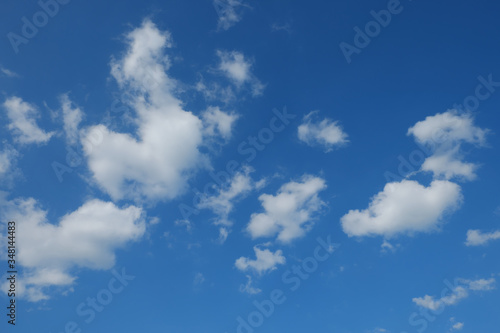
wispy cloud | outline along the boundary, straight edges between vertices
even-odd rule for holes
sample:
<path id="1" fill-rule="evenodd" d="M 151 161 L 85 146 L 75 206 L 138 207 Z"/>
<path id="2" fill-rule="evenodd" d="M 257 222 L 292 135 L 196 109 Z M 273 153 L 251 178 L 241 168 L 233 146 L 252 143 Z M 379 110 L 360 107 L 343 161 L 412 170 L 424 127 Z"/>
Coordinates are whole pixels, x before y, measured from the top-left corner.
<path id="1" fill-rule="evenodd" d="M 8 127 L 12 132 L 16 141 L 22 144 L 44 144 L 48 142 L 55 133 L 53 132 L 46 132 L 40 128 L 35 120 L 41 116 L 38 110 L 35 106 L 24 101 L 20 97 L 8 97 L 3 104 L 4 109 L 7 111 L 7 116 L 10 122 Z"/>
<path id="2" fill-rule="evenodd" d="M 261 249 L 261 246 L 255 246 L 254 249 L 256 259 L 250 259 L 246 257 L 241 257 L 235 261 L 235 265 L 239 270 L 244 271 L 253 270 L 259 274 L 263 274 L 276 269 L 277 265 L 281 265 L 285 264 L 286 260 L 283 255 L 282 250 L 277 250 L 273 252 L 268 249 Z"/>
<path id="3" fill-rule="evenodd" d="M 220 61 L 218 67 L 219 71 L 225 75 L 235 86 L 238 89 L 245 87 L 249 88 L 253 96 L 260 96 L 263 92 L 265 85 L 261 83 L 259 79 L 252 73 L 253 62 L 244 56 L 243 53 L 236 51 L 226 51 L 218 50 L 217 55 Z"/>
<path id="4" fill-rule="evenodd" d="M 20 77 L 20 75 L 12 71 L 1 66 L 0 67 L 0 73 L 4 76 L 12 78 Z"/>
<path id="5" fill-rule="evenodd" d="M 238 0 L 214 0 L 213 4 L 216 10 L 218 17 L 218 22 L 217 26 L 218 30 L 228 30 L 236 24 L 241 21 L 242 17 L 242 11 L 246 8 L 251 8 L 244 1 Z"/>
<path id="6" fill-rule="evenodd" d="M 439 298 L 432 296 L 426 295 L 423 297 L 413 298 L 413 302 L 417 305 L 424 308 L 435 311 L 447 306 L 454 305 L 458 303 L 465 298 L 469 297 L 470 291 L 489 291 L 495 289 L 496 280 L 493 278 L 488 279 L 480 279 L 476 280 L 458 279 L 459 285 L 455 286 L 453 290 L 451 290 L 451 294 L 443 296 L 443 295 Z"/>

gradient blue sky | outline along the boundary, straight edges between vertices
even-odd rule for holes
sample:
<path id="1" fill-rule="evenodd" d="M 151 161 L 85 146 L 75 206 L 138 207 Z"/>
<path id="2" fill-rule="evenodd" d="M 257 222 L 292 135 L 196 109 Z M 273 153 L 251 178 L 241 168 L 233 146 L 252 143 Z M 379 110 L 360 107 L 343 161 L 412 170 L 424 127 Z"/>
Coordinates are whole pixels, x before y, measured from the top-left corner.
<path id="1" fill-rule="evenodd" d="M 259 1 L 248 0 L 74 1 L 58 3 L 53 15 L 37 14 L 43 9 L 37 1 L 3 3 L 0 18 L 0 232 L 6 236 L 6 221 L 18 221 L 18 287 L 16 328 L 9 326 L 4 312 L 9 299 L 3 292 L 0 298 L 2 332 L 207 332 L 363 332 L 497 332 L 500 325 L 499 279 L 500 213 L 499 175 L 500 43 L 499 5 L 490 1 Z M 359 35 L 380 11 L 392 12 L 390 21 L 360 46 Z M 254 302 L 268 305 L 274 289 L 284 293 L 270 316 L 259 314 Z M 234 174 L 212 188 L 213 175 L 226 171 L 229 165 L 236 166 Z M 47 17 L 30 37 L 23 36 L 25 21 L 32 22 Z M 99 311 L 87 304 L 89 298 L 114 297 Z M 5 236 L 0 248 L 2 279 L 7 275 Z M 123 272 L 134 277 L 121 289 L 115 275 Z M 358 48 L 347 60 L 341 45 Z M 294 270 L 305 265 L 311 272 L 303 278 Z M 59 179 L 53 167 L 65 168 Z M 318 237 L 333 244 L 329 247 L 317 242 Z M 261 318 L 263 322 L 253 326 L 247 322 Z"/>

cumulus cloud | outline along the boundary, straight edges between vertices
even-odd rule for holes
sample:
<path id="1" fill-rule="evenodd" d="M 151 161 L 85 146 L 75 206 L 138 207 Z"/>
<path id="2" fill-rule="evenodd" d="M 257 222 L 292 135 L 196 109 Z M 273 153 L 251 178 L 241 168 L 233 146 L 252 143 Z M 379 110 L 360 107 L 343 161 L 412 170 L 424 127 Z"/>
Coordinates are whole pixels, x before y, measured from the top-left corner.
<path id="1" fill-rule="evenodd" d="M 235 261 L 235 265 L 239 270 L 244 271 L 253 270 L 259 274 L 263 274 L 276 269 L 277 265 L 281 265 L 285 264 L 286 260 L 282 253 L 281 249 L 273 252 L 268 249 L 260 249 L 259 246 L 254 246 L 254 251 L 257 259 L 250 259 L 246 257 L 241 257 Z"/>
<path id="2" fill-rule="evenodd" d="M 361 210 L 351 210 L 341 218 L 342 229 L 350 236 L 365 236 L 382 235 L 386 237 L 391 237 L 398 234 L 412 234 L 418 232 L 426 232 L 438 229 L 440 223 L 445 213 L 455 211 L 460 205 L 463 199 L 460 186 L 450 181 L 451 178 L 472 180 L 475 176 L 476 165 L 462 161 L 461 144 L 466 143 L 477 145 L 484 145 L 487 131 L 474 126 L 472 117 L 468 114 L 458 114 L 454 109 L 444 113 L 428 116 L 425 120 L 418 122 L 408 130 L 408 135 L 412 135 L 418 143 L 430 147 L 432 154 L 424 161 L 421 170 L 426 171 L 432 171 L 434 180 L 429 186 L 424 186 L 415 181 L 406 179 L 400 182 L 387 183 L 384 190 L 373 197 L 367 209 Z"/>
<path id="3" fill-rule="evenodd" d="M 412 301 L 419 306 L 434 311 L 439 310 L 447 306 L 454 305 L 458 303 L 469 296 L 469 291 L 489 291 L 495 289 L 496 280 L 493 278 L 488 279 L 469 280 L 465 279 L 456 279 L 461 284 L 455 286 L 449 295 L 443 295 L 439 298 L 432 296 L 426 295 L 423 297 L 413 298 Z"/>
<path id="4" fill-rule="evenodd" d="M 441 177 L 445 179 L 450 179 L 457 176 L 462 177 L 468 180 L 473 180 L 476 176 L 475 172 L 478 167 L 476 164 L 464 162 L 457 159 L 457 148 L 445 153 L 429 156 L 424 162 L 420 168 L 424 171 L 428 171 L 433 172 L 436 176 Z"/>
<path id="5" fill-rule="evenodd" d="M 304 235 L 310 229 L 314 216 L 325 204 L 318 196 L 319 192 L 323 191 L 327 187 L 323 179 L 309 175 L 305 175 L 298 181 L 292 181 L 281 186 L 276 195 L 262 194 L 259 198 L 264 209 L 264 213 L 253 213 L 246 229 L 253 238 L 264 237 L 272 237 L 276 235 L 278 240 L 284 242 L 289 242 Z"/>
<path id="6" fill-rule="evenodd" d="M 24 274 L 21 279 L 25 292 L 23 296 L 31 301 L 43 300 L 49 297 L 45 292 L 46 288 L 57 286 L 70 286 L 76 278 L 71 273 L 76 267 L 100 270 L 112 268 L 115 263 L 115 251 L 130 242 L 138 239 L 145 233 L 145 225 L 142 209 L 134 206 L 120 208 L 112 203 L 94 199 L 86 202 L 76 210 L 61 217 L 57 224 L 50 223 L 47 218 L 48 212 L 42 209 L 34 198 L 7 200 L 3 194 L 0 201 L 1 211 L 0 215 L 3 221 L 16 221 L 17 230 L 16 237 L 16 243 L 18 250 L 17 259 L 18 265 L 22 266 Z"/>
<path id="7" fill-rule="evenodd" d="M 218 68 L 239 90 L 244 86 L 247 85 L 251 91 L 253 96 L 257 96 L 261 95 L 265 87 L 254 75 L 251 70 L 253 63 L 245 57 L 242 53 L 235 51 L 224 51 L 218 50 L 217 54 L 220 60 Z"/>
<path id="8" fill-rule="evenodd" d="M 83 146 L 94 181 L 115 200 L 127 198 L 139 201 L 146 200 L 165 200 L 174 198 L 185 191 L 187 180 L 197 169 L 208 165 L 207 156 L 199 152 L 209 134 L 217 134 L 227 138 L 235 115 L 224 115 L 222 111 L 213 109 L 204 115 L 207 123 L 191 112 L 183 109 L 183 103 L 173 95 L 178 83 L 167 75 L 166 71 L 169 67 L 169 61 L 164 49 L 171 47 L 171 37 L 169 33 L 160 31 L 151 21 L 145 20 L 143 24 L 126 35 L 128 48 L 123 57 L 112 61 L 112 74 L 121 88 L 132 96 L 130 103 L 136 114 L 137 131 L 133 134 L 114 132 L 102 124 L 86 129 L 82 142 L 90 137 L 92 132 L 98 133 L 101 139 L 98 144 Z"/>
<path id="9" fill-rule="evenodd" d="M 479 230 L 468 230 L 467 233 L 467 238 L 465 244 L 468 246 L 476 246 L 485 245 L 491 241 L 500 239 L 500 230 L 495 231 L 487 233 L 484 233 Z"/>
<path id="10" fill-rule="evenodd" d="M 461 189 L 457 184 L 442 180 L 435 180 L 427 188 L 415 181 L 405 180 L 399 182 L 387 183 L 383 190 L 372 198 L 368 208 L 363 210 L 351 210 L 341 218 L 342 229 L 348 236 L 367 236 L 382 235 L 386 237 L 391 237 L 397 234 L 409 234 L 417 232 L 428 232 L 436 229 L 444 214 L 456 210 L 462 201 Z"/>
<path id="11" fill-rule="evenodd" d="M 221 111 L 219 107 L 210 107 L 202 114 L 202 118 L 204 121 L 206 134 L 209 136 L 214 136 L 218 135 L 227 140 L 231 137 L 234 123 L 239 117 L 238 115 Z"/>
<path id="12" fill-rule="evenodd" d="M 317 113 L 317 111 L 313 111 L 305 116 L 302 123 L 298 128 L 298 136 L 300 140 L 311 146 L 319 145 L 324 147 L 327 152 L 332 151 L 334 147 L 343 145 L 348 142 L 347 135 L 338 124 L 339 123 L 328 118 L 319 121 L 313 118 Z"/>
<path id="13" fill-rule="evenodd" d="M 11 130 L 16 141 L 22 144 L 28 144 L 32 143 L 41 144 L 47 143 L 54 134 L 54 132 L 46 132 L 39 127 L 36 122 L 36 119 L 40 117 L 39 112 L 36 107 L 22 100 L 21 98 L 13 96 L 6 99 L 3 106 L 7 113 L 7 116 L 10 122 L 8 125 L 9 130 Z"/>
<path id="14" fill-rule="evenodd" d="M 249 7 L 243 1 L 233 0 L 214 0 L 213 3 L 215 8 L 218 15 L 218 30 L 228 30 L 242 19 L 241 7 Z"/>
<path id="15" fill-rule="evenodd" d="M 60 95 L 60 101 L 62 110 L 63 122 L 63 127 L 66 137 L 68 144 L 73 145 L 77 143 L 79 138 L 79 126 L 84 116 L 83 111 L 72 103 L 67 94 Z"/>
<path id="16" fill-rule="evenodd" d="M 433 150 L 433 154 L 425 160 L 422 166 L 422 170 L 432 172 L 435 177 L 450 179 L 457 177 L 462 179 L 471 180 L 476 177 L 475 171 L 478 165 L 463 162 L 463 154 L 460 147 L 465 143 L 472 144 L 478 146 L 484 145 L 486 136 L 488 131 L 475 126 L 473 117 L 469 114 L 460 114 L 454 110 L 449 111 L 432 116 L 428 116 L 425 120 L 418 122 L 408 130 L 408 135 L 412 135 L 418 143 L 428 146 Z"/>

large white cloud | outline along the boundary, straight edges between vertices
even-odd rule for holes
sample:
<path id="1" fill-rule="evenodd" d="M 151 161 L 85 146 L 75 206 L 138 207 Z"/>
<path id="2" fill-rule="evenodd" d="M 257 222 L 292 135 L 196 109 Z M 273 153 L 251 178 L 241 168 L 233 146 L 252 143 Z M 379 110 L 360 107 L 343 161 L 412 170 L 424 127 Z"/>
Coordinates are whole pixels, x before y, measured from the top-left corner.
<path id="1" fill-rule="evenodd" d="M 136 113 L 137 132 L 133 134 L 114 132 L 102 124 L 88 128 L 83 139 L 90 142 L 92 133 L 96 133 L 103 138 L 93 145 L 89 144 L 84 145 L 84 151 L 87 157 L 89 167 L 96 182 L 115 200 L 126 198 L 138 200 L 158 200 L 171 199 L 182 193 L 185 188 L 187 180 L 197 168 L 208 165 L 207 158 L 199 150 L 208 135 L 220 135 L 226 139 L 230 136 L 234 115 L 225 116 L 221 110 L 210 110 L 204 114 L 205 122 L 191 112 L 184 110 L 181 101 L 174 96 L 177 83 L 165 73 L 170 65 L 164 49 L 171 46 L 171 38 L 169 33 L 160 31 L 151 21 L 145 20 L 141 27 L 135 29 L 125 36 L 129 47 L 122 58 L 112 61 L 112 74 L 122 89 L 132 95 L 131 104 Z"/>
<path id="2" fill-rule="evenodd" d="M 250 259 L 246 257 L 241 257 L 235 261 L 235 265 L 238 269 L 242 271 L 253 270 L 259 274 L 263 274 L 276 269 L 277 265 L 285 264 L 286 260 L 283 255 L 282 250 L 277 250 L 273 252 L 268 249 L 262 249 L 258 246 L 254 246 L 254 251 L 257 259 Z"/>
<path id="3" fill-rule="evenodd" d="M 405 180 L 399 182 L 387 183 L 383 190 L 372 198 L 368 208 L 363 210 L 351 210 L 341 218 L 342 229 L 348 236 L 365 236 L 382 235 L 386 237 L 391 237 L 397 234 L 406 233 L 424 232 L 431 231 L 436 229 L 445 212 L 451 212 L 458 208 L 462 200 L 461 189 L 456 183 L 436 179 L 427 188 L 415 181 Z"/>
<path id="4" fill-rule="evenodd" d="M 445 213 L 454 211 L 459 207 L 463 199 L 460 186 L 449 180 L 453 178 L 472 180 L 475 176 L 476 164 L 464 162 L 461 147 L 464 143 L 476 145 L 484 145 L 487 131 L 474 126 L 473 119 L 470 114 L 460 114 L 454 110 L 450 110 L 444 113 L 437 114 L 417 123 L 408 130 L 408 135 L 413 135 L 417 142 L 430 148 L 431 154 L 423 163 L 421 171 L 431 171 L 434 181 L 428 186 L 424 186 L 416 181 L 406 179 L 399 182 L 387 183 L 384 190 L 373 197 L 367 209 L 361 210 L 351 210 L 341 218 L 342 229 L 350 236 L 367 236 L 382 235 L 386 237 L 391 237 L 398 234 L 412 234 L 418 232 L 427 232 L 438 229 L 440 223 Z"/>
<path id="5" fill-rule="evenodd" d="M 3 106 L 7 113 L 10 122 L 8 126 L 9 130 L 11 130 L 16 141 L 22 144 L 32 144 L 30 143 L 42 144 L 47 143 L 54 134 L 54 132 L 46 132 L 39 127 L 36 122 L 36 119 L 40 117 L 39 112 L 36 107 L 22 100 L 21 98 L 13 96 L 6 99 Z"/>
<path id="6" fill-rule="evenodd" d="M 63 216 L 57 224 L 50 223 L 47 218 L 48 211 L 42 209 L 36 200 L 32 198 L 24 199 L 20 198 L 8 201 L 3 193 L 0 201 L 2 221 L 16 221 L 16 245 L 18 250 L 17 259 L 18 265 L 22 266 L 24 274 L 22 281 L 26 293 L 24 297 L 34 301 L 48 298 L 43 289 L 52 286 L 64 286 L 71 285 L 75 279 L 70 272 L 76 267 L 92 269 L 111 269 L 115 262 L 115 250 L 122 247 L 131 241 L 139 239 L 145 233 L 145 224 L 142 209 L 134 206 L 120 208 L 112 203 L 94 199 L 86 202 L 76 210 Z"/>
<path id="7" fill-rule="evenodd" d="M 339 123 L 328 118 L 324 118 L 323 120 L 319 121 L 313 118 L 317 112 L 313 111 L 305 116 L 302 123 L 298 128 L 298 136 L 300 140 L 311 146 L 318 145 L 324 146 L 327 152 L 332 150 L 336 146 L 341 146 L 348 142 L 347 138 L 348 136 L 338 124 Z"/>
<path id="8" fill-rule="evenodd" d="M 276 235 L 278 240 L 284 242 L 289 242 L 304 235 L 310 228 L 314 216 L 325 204 L 319 197 L 319 192 L 323 191 L 326 187 L 325 181 L 321 178 L 309 175 L 305 175 L 298 181 L 292 181 L 281 186 L 276 195 L 262 194 L 259 198 L 265 211 L 264 213 L 256 213 L 252 214 L 251 219 L 246 229 L 253 238 L 264 237 L 272 237 Z"/>

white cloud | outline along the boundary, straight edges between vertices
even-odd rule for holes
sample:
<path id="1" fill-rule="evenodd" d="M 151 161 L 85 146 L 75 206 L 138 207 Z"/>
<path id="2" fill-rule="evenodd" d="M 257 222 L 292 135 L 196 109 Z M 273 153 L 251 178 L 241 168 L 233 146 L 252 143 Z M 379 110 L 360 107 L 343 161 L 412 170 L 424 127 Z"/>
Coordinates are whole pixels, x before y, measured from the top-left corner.
<path id="1" fill-rule="evenodd" d="M 79 126 L 84 116 L 84 114 L 79 107 L 73 107 L 72 103 L 67 94 L 63 94 L 65 95 L 60 96 L 60 101 L 62 109 L 63 122 L 63 126 L 64 130 L 68 143 L 68 144 L 72 145 L 76 144 L 79 138 Z"/>
<path id="2" fill-rule="evenodd" d="M 433 154 L 425 160 L 422 166 L 422 171 L 429 171 L 434 173 L 434 177 L 449 179 L 456 177 L 468 180 L 472 180 L 476 177 L 475 172 L 477 165 L 470 163 L 466 163 L 462 162 L 463 156 L 461 152 L 461 144 L 466 143 L 477 145 L 484 145 L 487 131 L 475 126 L 473 117 L 469 114 L 460 114 L 454 110 L 449 110 L 447 112 L 426 117 L 426 119 L 417 123 L 408 130 L 408 135 L 413 135 L 418 143 L 429 146 L 433 150 Z"/>
<path id="3" fill-rule="evenodd" d="M 372 333 L 384 333 L 389 332 L 389 331 L 383 328 L 376 328 L 373 330 L 369 332 Z"/>
<path id="4" fill-rule="evenodd" d="M 281 249 L 273 252 L 268 249 L 260 249 L 257 245 L 254 248 L 256 259 L 252 260 L 245 257 L 241 257 L 235 261 L 235 267 L 242 271 L 253 270 L 259 274 L 263 274 L 276 269 L 277 265 L 285 264 L 286 260 L 282 253 Z"/>
<path id="5" fill-rule="evenodd" d="M 388 253 L 389 251 L 393 253 L 396 252 L 396 247 L 400 245 L 398 243 L 397 246 L 395 246 L 390 243 L 386 240 L 385 239 L 381 245 L 381 252 L 384 253 Z"/>
<path id="6" fill-rule="evenodd" d="M 197 273 L 194 278 L 193 283 L 195 286 L 199 286 L 205 282 L 205 278 L 203 274 L 201 273 Z"/>
<path id="7" fill-rule="evenodd" d="M 246 83 L 249 86 L 253 96 L 257 96 L 261 95 L 265 87 L 253 74 L 251 71 L 252 66 L 252 62 L 246 59 L 242 53 L 235 51 L 230 51 L 232 52 L 218 50 L 217 54 L 220 59 L 219 69 L 225 76 L 231 80 L 238 89 L 242 88 Z"/>
<path id="8" fill-rule="evenodd" d="M 487 131 L 474 126 L 472 116 L 468 114 L 459 114 L 452 109 L 444 113 L 437 114 L 417 123 L 408 130 L 408 135 L 413 135 L 418 143 L 429 146 L 433 153 L 424 161 L 421 170 L 432 172 L 434 180 L 427 188 L 416 181 L 406 179 L 400 182 L 387 183 L 384 190 L 373 197 L 367 209 L 363 210 L 352 210 L 342 217 L 341 221 L 344 232 L 351 236 L 383 235 L 389 237 L 399 234 L 412 234 L 416 232 L 426 232 L 438 229 L 439 224 L 445 213 L 455 211 L 460 205 L 463 199 L 460 186 L 448 180 L 454 178 L 472 180 L 475 176 L 476 165 L 462 161 L 461 145 L 465 143 L 477 145 L 484 145 Z"/>
<path id="9" fill-rule="evenodd" d="M 228 30 L 242 19 L 241 13 L 238 11 L 238 7 L 248 7 L 243 1 L 233 0 L 214 0 L 213 3 L 217 13 L 219 17 L 218 20 L 218 30 Z"/>
<path id="10" fill-rule="evenodd" d="M 186 231 L 191 232 L 192 228 L 192 224 L 189 220 L 183 219 L 181 220 L 177 220 L 173 223 L 177 226 L 184 227 L 186 228 Z"/>
<path id="11" fill-rule="evenodd" d="M 496 281 L 493 277 L 489 279 L 468 280 L 463 280 L 462 282 L 467 284 L 470 290 L 477 291 L 487 291 L 494 290 Z"/>
<path id="12" fill-rule="evenodd" d="M 292 31 L 291 23 L 288 22 L 283 24 L 273 23 L 271 26 L 271 30 L 274 31 L 284 31 L 291 35 Z"/>
<path id="13" fill-rule="evenodd" d="M 83 139 L 89 139 L 93 130 L 103 139 L 97 144 L 84 146 L 84 151 L 88 159 L 88 164 L 96 183 L 115 200 L 126 198 L 142 201 L 149 201 L 173 199 L 185 190 L 187 181 L 197 169 L 208 165 L 208 159 L 199 149 L 207 138 L 205 128 L 217 129 L 217 133 L 227 137 L 230 133 L 229 124 L 233 122 L 224 117 L 221 112 L 212 117 L 207 114 L 209 123 L 205 125 L 202 120 L 192 113 L 183 109 L 183 103 L 174 96 L 173 92 L 178 84 L 165 73 L 170 64 L 164 50 L 172 45 L 169 32 L 162 32 L 151 22 L 147 20 L 140 26 L 126 35 L 128 49 L 122 58 L 112 61 L 112 74 L 122 89 L 128 91 L 132 97 L 131 104 L 136 113 L 137 132 L 133 134 L 113 132 L 102 124 L 88 128 Z"/>
<path id="14" fill-rule="evenodd" d="M 454 147 L 457 143 L 466 142 L 476 144 L 484 144 L 487 131 L 474 126 L 473 117 L 469 114 L 459 114 L 454 110 L 449 110 L 446 112 L 426 117 L 426 119 L 418 122 L 408 130 L 408 135 L 413 135 L 417 141 L 423 144 L 428 144 L 442 146 L 449 146 Z"/>
<path id="15" fill-rule="evenodd" d="M 424 308 L 435 311 L 445 306 L 453 305 L 457 303 L 463 299 L 468 297 L 468 293 L 466 289 L 460 286 L 458 286 L 453 290 L 452 294 L 445 296 L 441 297 L 440 299 L 436 299 L 432 296 L 426 295 L 422 298 L 412 298 L 413 302 L 417 305 Z"/>
<path id="16" fill-rule="evenodd" d="M 304 116 L 302 124 L 298 128 L 298 136 L 300 140 L 311 146 L 318 145 L 324 146 L 327 152 L 331 151 L 336 146 L 341 146 L 348 142 L 347 135 L 338 124 L 337 122 L 327 118 L 320 121 L 313 120 L 314 115 L 318 112 L 314 111 Z"/>
<path id="17" fill-rule="evenodd" d="M 463 162 L 457 159 L 456 149 L 452 150 L 452 151 L 441 154 L 433 155 L 427 158 L 422 165 L 421 168 L 424 171 L 429 171 L 434 173 L 438 177 L 442 177 L 445 179 L 450 179 L 454 177 L 462 177 L 467 180 L 472 180 L 476 178 L 475 172 L 478 167 L 476 164 Z"/>
<path id="18" fill-rule="evenodd" d="M 1 66 L 0 67 L 0 71 L 4 76 L 12 78 L 17 77 L 19 77 L 20 76 L 16 73 L 12 71 Z"/>
<path id="19" fill-rule="evenodd" d="M 12 132 L 16 141 L 22 144 L 28 144 L 33 143 L 42 144 L 47 143 L 54 134 L 54 132 L 46 132 L 39 128 L 36 123 L 36 119 L 39 118 L 39 112 L 35 106 L 23 101 L 20 97 L 9 97 L 3 104 L 3 106 L 7 112 L 10 123 L 8 127 Z"/>
<path id="20" fill-rule="evenodd" d="M 0 151 L 0 180 L 4 179 L 8 174 L 12 167 L 18 155 L 18 152 L 14 149 L 9 147 L 5 147 L 3 151 Z"/>
<path id="21" fill-rule="evenodd" d="M 234 123 L 239 117 L 238 115 L 221 111 L 219 107 L 209 107 L 202 115 L 205 125 L 205 130 L 208 136 L 213 136 L 218 135 L 227 140 L 231 137 Z"/>
<path id="22" fill-rule="evenodd" d="M 318 193 L 327 188 L 323 179 L 309 175 L 304 175 L 298 182 L 292 181 L 281 186 L 276 195 L 262 194 L 259 198 L 265 211 L 264 213 L 252 214 L 250 221 L 246 229 L 253 238 L 264 237 L 272 237 L 277 234 L 277 240 L 284 242 L 289 242 L 304 235 L 310 229 L 314 215 L 326 204 L 319 198 Z"/>
<path id="23" fill-rule="evenodd" d="M 246 275 L 247 279 L 247 283 L 243 285 L 244 284 L 240 285 L 240 289 L 239 287 L 240 292 L 244 292 L 249 294 L 252 295 L 258 294 L 262 291 L 260 288 L 254 287 L 252 282 L 252 278 L 250 275 Z"/>
<path id="24" fill-rule="evenodd" d="M 257 190 L 261 188 L 265 185 L 265 180 L 255 181 L 252 179 L 250 175 L 253 171 L 253 169 L 249 167 L 244 167 L 241 171 L 237 172 L 230 181 L 217 189 L 217 193 L 212 196 L 206 195 L 202 197 L 197 207 L 200 209 L 209 209 L 219 216 L 218 217 L 214 224 L 229 227 L 233 224 L 228 217 L 232 210 L 236 201 L 242 198 L 253 190 Z"/>
<path id="25" fill-rule="evenodd" d="M 229 231 L 227 227 L 220 227 L 219 230 L 219 236 L 218 241 L 221 245 L 222 244 L 227 240 L 229 233 Z"/>
<path id="26" fill-rule="evenodd" d="M 47 299 L 44 288 L 55 286 L 67 286 L 72 284 L 75 279 L 70 272 L 76 267 L 92 269 L 111 269 L 115 262 L 115 250 L 124 246 L 129 242 L 140 238 L 145 233 L 145 224 L 142 210 L 134 206 L 120 208 L 111 203 L 94 199 L 86 202 L 76 210 L 63 216 L 57 224 L 50 223 L 47 219 L 48 212 L 39 207 L 38 202 L 31 198 L 8 201 L 0 197 L 1 215 L 2 220 L 7 221 L 13 220 L 17 222 L 16 244 L 18 248 L 17 263 L 23 267 L 24 275 L 21 280 L 26 291 L 25 297 L 32 301 Z"/>
<path id="27" fill-rule="evenodd" d="M 467 238 L 465 244 L 468 246 L 476 246 L 485 245 L 491 241 L 500 239 L 500 230 L 488 233 L 484 233 L 479 230 L 468 230 L 467 233 Z"/>
<path id="28" fill-rule="evenodd" d="M 454 324 L 453 323 L 452 330 L 459 330 L 463 329 L 464 325 L 464 323 L 460 322 L 458 322 Z"/>
<path id="29" fill-rule="evenodd" d="M 462 200 L 461 189 L 457 184 L 447 181 L 434 180 L 429 187 L 422 186 L 417 181 L 405 180 L 399 182 L 387 183 L 383 190 L 372 198 L 368 208 L 363 210 L 351 210 L 340 219 L 344 232 L 350 236 L 365 236 L 382 235 L 386 237 L 391 237 L 397 234 L 421 232 L 427 232 L 437 229 L 439 223 L 445 213 L 454 211 L 458 208 Z"/>
<path id="30" fill-rule="evenodd" d="M 469 291 L 489 291 L 494 289 L 495 280 L 496 279 L 492 278 L 487 280 L 483 279 L 476 280 L 458 279 L 461 284 L 454 287 L 450 294 L 437 299 L 433 296 L 426 295 L 423 297 L 413 298 L 412 301 L 417 305 L 424 308 L 435 311 L 447 306 L 454 305 L 458 303 L 469 296 Z"/>

